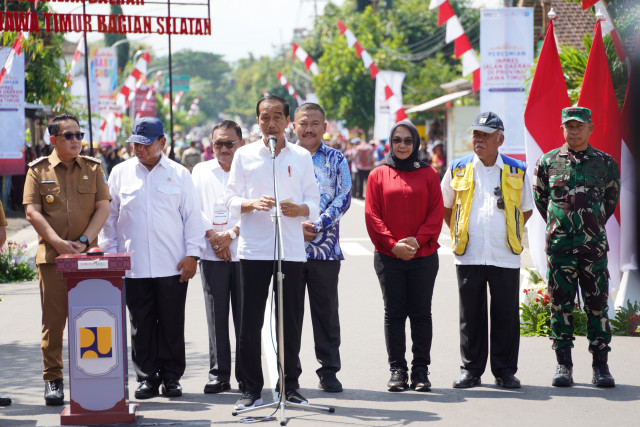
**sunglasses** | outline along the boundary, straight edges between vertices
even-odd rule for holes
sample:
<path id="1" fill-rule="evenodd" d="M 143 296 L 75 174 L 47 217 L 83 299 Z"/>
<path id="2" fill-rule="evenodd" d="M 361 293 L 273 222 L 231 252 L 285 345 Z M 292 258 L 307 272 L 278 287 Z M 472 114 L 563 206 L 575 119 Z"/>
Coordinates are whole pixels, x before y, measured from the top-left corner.
<path id="1" fill-rule="evenodd" d="M 413 145 L 414 141 L 413 138 L 407 138 L 401 139 L 403 138 L 392 138 L 391 140 L 392 144 L 396 145 L 402 143 L 404 143 L 404 145 Z"/>
<path id="2" fill-rule="evenodd" d="M 504 210 L 505 208 L 504 200 L 502 196 L 502 192 L 500 187 L 495 187 L 494 190 L 494 195 L 498 197 L 497 201 L 497 205 L 498 209 Z"/>
<path id="3" fill-rule="evenodd" d="M 214 146 L 217 148 L 222 148 L 220 147 L 224 146 L 228 149 L 232 149 L 234 145 L 240 141 L 241 140 L 237 140 L 235 141 L 224 141 L 226 142 L 218 141 L 214 142 Z"/>
<path id="4" fill-rule="evenodd" d="M 59 134 L 53 136 L 64 136 L 66 140 L 70 141 L 74 139 L 81 141 L 84 137 L 85 133 L 83 132 L 78 132 L 72 133 L 74 132 L 66 132 Z"/>

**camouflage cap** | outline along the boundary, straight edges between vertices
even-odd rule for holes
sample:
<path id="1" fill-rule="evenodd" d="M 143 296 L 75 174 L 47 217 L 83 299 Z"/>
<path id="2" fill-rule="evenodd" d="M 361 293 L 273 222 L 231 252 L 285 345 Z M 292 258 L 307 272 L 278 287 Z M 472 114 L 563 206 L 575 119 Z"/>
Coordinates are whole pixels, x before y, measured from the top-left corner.
<path id="1" fill-rule="evenodd" d="M 561 119 L 562 125 L 568 121 L 573 120 L 579 121 L 585 123 L 591 123 L 591 112 L 588 108 L 582 107 L 567 107 L 562 110 L 562 121 Z"/>

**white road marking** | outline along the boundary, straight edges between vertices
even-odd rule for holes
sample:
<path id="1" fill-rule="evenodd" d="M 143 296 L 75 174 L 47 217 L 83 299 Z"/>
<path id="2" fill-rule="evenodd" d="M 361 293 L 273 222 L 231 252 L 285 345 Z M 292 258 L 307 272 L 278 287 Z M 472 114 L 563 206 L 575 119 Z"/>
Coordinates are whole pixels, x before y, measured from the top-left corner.
<path id="1" fill-rule="evenodd" d="M 345 242 L 341 241 L 340 246 L 342 250 L 346 255 L 351 256 L 369 256 L 373 255 L 373 252 L 369 250 L 359 243 L 355 242 Z"/>

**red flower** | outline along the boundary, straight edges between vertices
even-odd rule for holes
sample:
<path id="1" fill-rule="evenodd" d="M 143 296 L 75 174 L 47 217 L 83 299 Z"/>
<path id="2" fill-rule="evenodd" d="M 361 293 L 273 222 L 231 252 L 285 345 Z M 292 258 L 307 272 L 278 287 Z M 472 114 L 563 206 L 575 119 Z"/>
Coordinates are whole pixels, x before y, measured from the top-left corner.
<path id="1" fill-rule="evenodd" d="M 523 293 L 527 294 L 525 293 L 528 293 L 529 290 L 528 289 L 524 289 L 523 292 Z"/>

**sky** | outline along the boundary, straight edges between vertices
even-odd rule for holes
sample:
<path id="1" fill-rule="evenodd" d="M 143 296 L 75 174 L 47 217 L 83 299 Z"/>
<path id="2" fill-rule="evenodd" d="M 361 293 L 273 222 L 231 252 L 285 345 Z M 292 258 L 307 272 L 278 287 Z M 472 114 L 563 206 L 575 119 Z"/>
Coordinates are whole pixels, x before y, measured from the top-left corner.
<path id="1" fill-rule="evenodd" d="M 255 56 L 272 55 L 277 51 L 276 46 L 291 44 L 294 28 L 309 28 L 313 25 L 314 11 L 314 0 L 211 0 L 212 36 L 172 36 L 172 52 L 187 49 L 211 52 L 223 55 L 225 60 L 233 62 L 246 57 L 251 53 Z M 206 0 L 177 0 L 177 2 L 201 3 L 203 6 L 171 6 L 172 16 L 195 17 L 206 17 L 207 11 Z M 166 56 L 168 52 L 168 36 L 155 35 L 127 35 L 131 40 L 139 40 L 151 46 L 157 56 Z M 147 3 L 143 6 L 123 6 L 124 15 L 140 15 L 155 16 L 166 15 L 167 6 Z M 50 2 L 55 12 L 62 13 L 82 13 L 82 7 L 76 3 L 66 3 Z M 109 14 L 108 6 L 87 4 L 87 14 Z M 319 15 L 329 0 L 315 0 Z M 101 40 L 103 36 L 98 33 L 88 33 L 89 46 L 93 40 Z M 81 35 L 75 33 L 67 36 L 70 41 L 75 42 L 79 41 Z M 330 0 L 334 4 L 341 5 L 345 0 Z"/>

